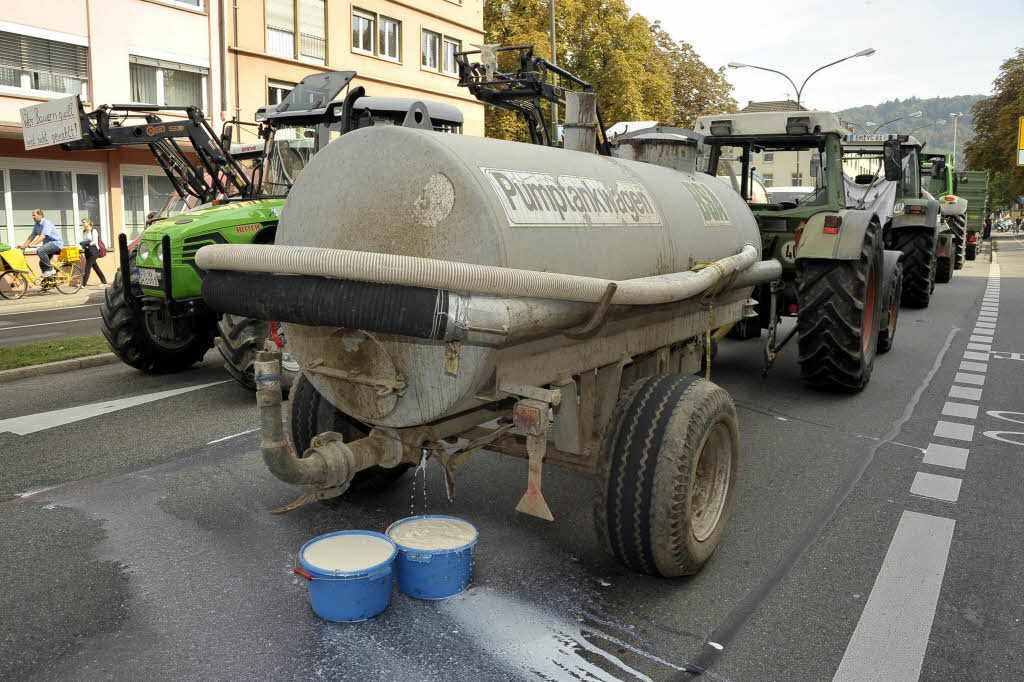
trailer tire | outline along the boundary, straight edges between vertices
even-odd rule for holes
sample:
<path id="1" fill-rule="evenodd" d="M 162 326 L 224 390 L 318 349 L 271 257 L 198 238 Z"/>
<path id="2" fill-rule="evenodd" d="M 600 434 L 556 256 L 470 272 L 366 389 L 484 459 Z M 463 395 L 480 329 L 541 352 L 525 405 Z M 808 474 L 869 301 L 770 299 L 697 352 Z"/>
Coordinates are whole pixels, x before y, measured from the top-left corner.
<path id="1" fill-rule="evenodd" d="M 935 281 L 938 283 L 947 283 L 951 281 L 953 269 L 951 259 L 948 257 L 937 259 Z"/>
<path id="2" fill-rule="evenodd" d="M 105 289 L 104 301 L 101 305 L 101 330 L 114 354 L 125 363 L 147 374 L 162 374 L 180 372 L 199 362 L 213 345 L 216 328 L 213 317 L 198 315 L 192 319 L 190 333 L 178 343 L 170 345 L 153 336 L 146 322 L 145 313 L 136 299 L 128 299 L 124 287 L 132 285 L 125 283 L 123 272 L 119 270 L 110 286 Z M 135 257 L 129 259 L 129 271 L 134 271 Z"/>
<path id="3" fill-rule="evenodd" d="M 594 515 L 597 533 L 606 550 L 632 570 L 653 575 L 673 577 L 697 573 L 714 552 L 724 532 L 735 495 L 739 453 L 739 431 L 735 407 L 727 392 L 710 381 L 691 375 L 661 374 L 639 380 L 620 398 L 603 439 L 597 467 L 599 486 Z"/>
<path id="4" fill-rule="evenodd" d="M 867 385 L 871 375 L 877 348 L 880 318 L 883 274 L 883 251 L 880 230 L 876 224 L 871 224 L 865 234 L 859 259 L 850 261 L 820 260 L 805 260 L 798 288 L 799 363 L 804 380 L 816 387 L 844 391 L 859 391 Z"/>
<path id="5" fill-rule="evenodd" d="M 901 303 L 903 283 L 903 268 L 902 263 L 898 263 L 893 277 L 889 284 L 885 300 L 889 301 L 887 318 L 884 320 L 885 326 L 879 329 L 877 352 L 880 354 L 888 352 L 893 347 L 898 320 L 899 310 Z"/>
<path id="6" fill-rule="evenodd" d="M 369 434 L 369 427 L 340 411 L 322 396 L 300 371 L 291 390 L 291 412 L 290 417 L 292 444 L 296 456 L 301 458 L 315 436 L 326 431 L 334 431 L 341 434 L 345 442 L 357 440 Z M 343 497 L 349 493 L 380 493 L 391 487 L 412 465 L 406 461 L 392 468 L 376 466 L 357 472 Z"/>
<path id="7" fill-rule="evenodd" d="M 972 243 L 966 246 L 965 257 L 967 261 L 972 261 L 976 260 L 977 249 L 976 244 Z"/>
<path id="8" fill-rule="evenodd" d="M 962 269 L 965 261 L 966 218 L 963 214 L 949 217 L 950 222 L 953 227 L 952 231 L 955 250 L 955 256 L 952 267 L 956 270 Z"/>
<path id="9" fill-rule="evenodd" d="M 223 359 L 225 368 L 240 385 L 255 393 L 256 387 L 254 368 L 257 352 L 264 349 L 265 342 L 271 335 L 271 326 L 269 321 L 228 314 L 223 314 L 217 322 L 218 335 L 215 344 Z M 281 384 L 283 394 L 287 395 L 295 382 L 299 367 L 288 357 L 282 360 Z"/>
<path id="10" fill-rule="evenodd" d="M 902 305 L 914 308 L 928 308 L 934 284 L 936 260 L 934 231 L 928 229 L 904 229 L 895 231 L 892 248 L 903 252 L 903 272 Z"/>

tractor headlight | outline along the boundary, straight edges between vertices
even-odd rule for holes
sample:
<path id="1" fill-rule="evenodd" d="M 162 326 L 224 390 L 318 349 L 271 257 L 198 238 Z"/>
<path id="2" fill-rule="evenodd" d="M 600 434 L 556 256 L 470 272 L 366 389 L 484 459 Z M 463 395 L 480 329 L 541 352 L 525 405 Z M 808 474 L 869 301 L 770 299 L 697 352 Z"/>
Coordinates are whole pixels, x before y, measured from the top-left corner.
<path id="1" fill-rule="evenodd" d="M 156 252 L 156 256 L 158 260 L 162 263 L 164 258 L 163 249 L 163 242 L 157 245 Z"/>
<path id="2" fill-rule="evenodd" d="M 141 242 L 139 246 L 138 259 L 144 261 L 149 258 L 149 252 L 150 250 L 148 244 L 145 242 Z"/>

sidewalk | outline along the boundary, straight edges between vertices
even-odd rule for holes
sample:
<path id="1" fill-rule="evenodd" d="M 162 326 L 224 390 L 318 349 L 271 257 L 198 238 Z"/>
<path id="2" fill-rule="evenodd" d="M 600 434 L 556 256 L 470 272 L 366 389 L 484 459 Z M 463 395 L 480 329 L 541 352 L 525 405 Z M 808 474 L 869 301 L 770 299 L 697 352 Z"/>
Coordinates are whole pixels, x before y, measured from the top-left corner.
<path id="1" fill-rule="evenodd" d="M 74 294 L 63 294 L 55 290 L 43 291 L 32 287 L 21 299 L 15 300 L 0 299 L 0 316 L 13 313 L 28 312 L 62 308 L 74 307 L 87 304 L 98 304 L 104 301 L 104 289 L 91 286 L 83 288 Z"/>

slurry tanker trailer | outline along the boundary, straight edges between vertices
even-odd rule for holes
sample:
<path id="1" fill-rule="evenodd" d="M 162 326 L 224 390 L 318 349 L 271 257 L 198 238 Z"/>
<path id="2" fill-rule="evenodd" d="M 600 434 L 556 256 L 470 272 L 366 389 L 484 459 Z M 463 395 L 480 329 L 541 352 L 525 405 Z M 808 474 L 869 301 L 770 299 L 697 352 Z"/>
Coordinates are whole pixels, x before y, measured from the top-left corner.
<path id="1" fill-rule="evenodd" d="M 565 467 L 597 478 L 599 491 L 593 512 L 600 539 L 619 560 L 636 571 L 669 577 L 697 572 L 722 537 L 735 495 L 740 443 L 736 409 L 726 391 L 698 373 L 708 333 L 752 314 L 751 287 L 782 275 L 778 261 L 762 261 L 758 225 L 741 196 L 717 179 L 694 171 L 701 136 L 669 128 L 633 136 L 633 158 L 656 160 L 651 163 L 544 146 L 439 133 L 410 124 L 353 130 L 319 152 L 297 179 L 282 212 L 274 245 L 210 245 L 198 250 L 197 263 L 206 273 L 202 295 L 220 312 L 282 321 L 304 378 L 316 391 L 301 394 L 298 457 L 289 451 L 282 431 L 279 353 L 266 350 L 257 363 L 258 403 L 262 414 L 263 458 L 277 478 L 313 488 L 291 505 L 343 495 L 360 475 L 386 481 L 426 456 L 438 459 L 453 487 L 456 469 L 482 448 L 528 460 L 519 511 L 552 521 L 554 515 L 541 490 L 544 465 Z M 573 130 L 596 132 L 595 108 L 569 100 L 568 111 L 581 114 Z"/>

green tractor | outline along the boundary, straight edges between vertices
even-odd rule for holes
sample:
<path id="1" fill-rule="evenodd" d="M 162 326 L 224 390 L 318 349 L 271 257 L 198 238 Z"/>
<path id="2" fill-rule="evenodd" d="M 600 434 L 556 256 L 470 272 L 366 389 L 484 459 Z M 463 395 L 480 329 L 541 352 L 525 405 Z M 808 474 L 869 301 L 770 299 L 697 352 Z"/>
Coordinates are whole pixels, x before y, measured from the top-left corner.
<path id="1" fill-rule="evenodd" d="M 937 198 L 940 208 L 940 220 L 943 226 L 941 233 L 948 236 L 947 240 L 952 243 L 949 261 L 953 269 L 962 269 L 965 260 L 973 260 L 976 249 L 968 249 L 966 227 L 969 220 L 968 214 L 970 207 L 969 199 L 960 192 L 960 174 L 954 173 L 952 155 L 936 153 L 921 156 L 922 180 L 928 192 Z M 944 262 L 940 267 L 943 275 L 950 269 Z M 981 225 L 984 221 L 979 219 L 977 224 Z M 948 277 L 939 281 L 949 281 Z M 967 250 L 972 252 L 968 258 Z"/>
<path id="2" fill-rule="evenodd" d="M 350 90 L 342 101 L 334 101 L 356 75 L 354 70 L 313 75 L 303 79 L 279 105 L 259 109 L 255 124 L 232 123 L 257 126 L 264 154 L 246 173 L 227 150 L 232 131 L 228 125 L 219 139 L 213 135 L 201 112 L 192 107 L 185 108 L 189 121 L 162 121 L 156 114 L 168 108 L 131 105 L 104 107 L 83 117 L 84 139 L 63 146 L 67 150 L 106 149 L 132 144 L 148 144 L 180 196 L 200 205 L 192 210 L 155 221 L 145 229 L 135 248 L 129 249 L 125 235 L 120 236 L 120 269 L 102 305 L 103 331 L 114 353 L 126 363 L 146 373 L 174 373 L 193 366 L 216 344 L 230 373 L 241 385 L 255 391 L 253 360 L 268 338 L 284 347 L 283 337 L 271 321 L 215 313 L 202 298 L 203 271 L 195 265 L 195 252 L 207 244 L 273 244 L 273 240 L 287 193 L 309 159 L 334 136 L 369 125 L 400 124 L 410 119 L 453 132 L 461 129 L 462 113 L 449 105 L 394 98 L 365 97 L 362 86 Z M 299 367 L 285 354 L 285 384 L 294 380 Z M 184 151 L 175 139 L 188 136 L 193 149 Z"/>
<path id="3" fill-rule="evenodd" d="M 846 131 L 831 112 L 805 111 L 701 116 L 694 129 L 705 136 L 706 172 L 730 184 L 745 197 L 762 233 L 763 259 L 776 259 L 784 266 L 781 280 L 754 288 L 759 311 L 728 332 L 735 338 L 756 338 L 764 328 L 768 330 L 765 372 L 781 348 L 797 333 L 802 377 L 813 386 L 842 391 L 861 391 L 870 379 L 876 354 L 888 351 L 893 345 L 902 290 L 902 253 L 884 249 L 892 204 L 881 192 L 890 191 L 901 176 L 897 150 L 885 167 L 885 179 L 858 188 L 844 173 L 842 139 Z M 792 181 L 785 197 L 772 198 L 773 179 L 783 174 Z M 779 344 L 775 340 L 782 316 L 795 316 L 798 322 Z M 814 184 L 804 185 L 804 163 Z M 806 188 L 794 197 L 793 188 Z"/>
<path id="4" fill-rule="evenodd" d="M 967 200 L 966 225 L 966 249 L 965 256 L 967 260 L 976 260 L 978 248 L 985 237 L 985 221 L 989 214 L 988 195 L 989 171 L 985 171 L 957 171 L 955 175 L 958 191 L 961 197 Z"/>

